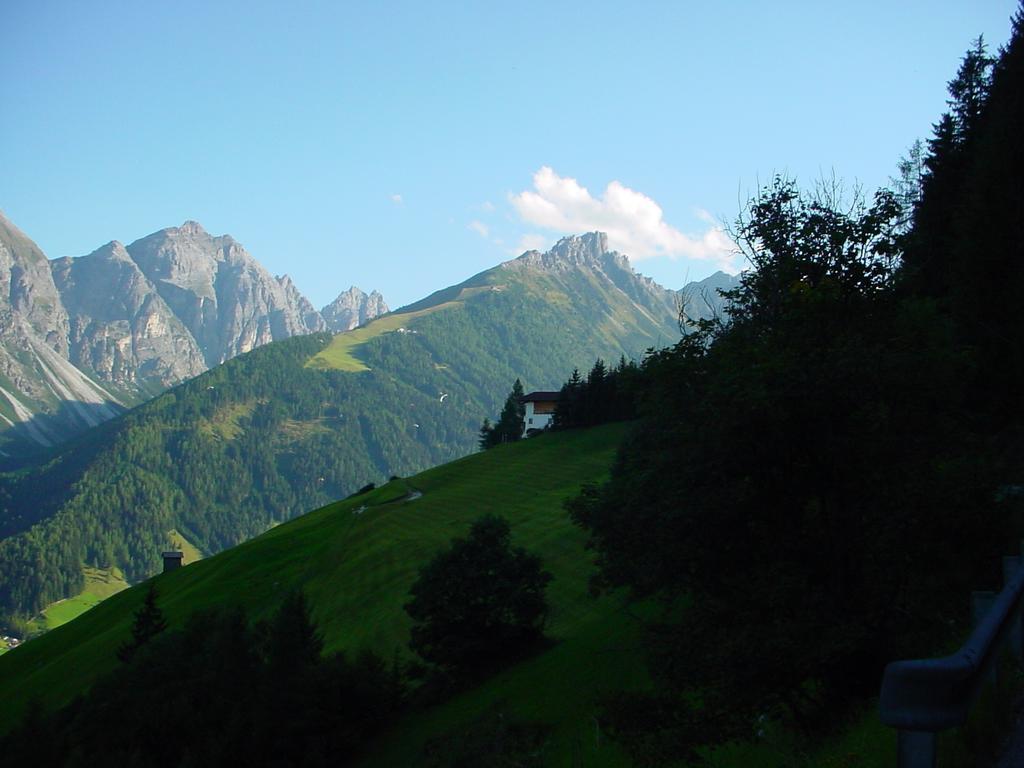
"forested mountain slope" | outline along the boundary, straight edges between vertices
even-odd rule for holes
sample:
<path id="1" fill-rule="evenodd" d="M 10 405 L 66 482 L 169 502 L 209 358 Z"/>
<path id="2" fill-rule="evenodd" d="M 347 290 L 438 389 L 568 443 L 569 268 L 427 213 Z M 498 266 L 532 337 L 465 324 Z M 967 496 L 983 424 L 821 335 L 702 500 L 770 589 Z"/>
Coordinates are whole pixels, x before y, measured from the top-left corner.
<path id="1" fill-rule="evenodd" d="M 81 588 L 81 566 L 121 567 L 131 582 L 153 573 L 172 527 L 207 554 L 220 551 L 301 513 L 347 495 L 368 482 L 418 471 L 473 451 L 481 418 L 495 412 L 516 376 L 530 388 L 557 388 L 574 366 L 590 366 L 596 358 L 640 357 L 648 347 L 665 345 L 678 338 L 676 294 L 633 272 L 624 256 L 608 251 L 602 234 L 563 239 L 549 254 L 531 252 L 356 330 L 333 337 L 320 333 L 266 345 L 226 363 L 160 396 L 55 455 L 45 466 L 0 476 L 0 613 L 26 615 Z"/>

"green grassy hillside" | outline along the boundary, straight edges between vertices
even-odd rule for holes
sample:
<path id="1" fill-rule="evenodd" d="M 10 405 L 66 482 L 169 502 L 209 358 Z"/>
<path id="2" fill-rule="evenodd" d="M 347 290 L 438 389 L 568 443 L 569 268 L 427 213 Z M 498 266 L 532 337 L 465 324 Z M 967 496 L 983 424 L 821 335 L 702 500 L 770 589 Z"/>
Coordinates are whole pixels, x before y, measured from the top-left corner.
<path id="1" fill-rule="evenodd" d="M 401 607 L 420 566 L 482 514 L 497 513 L 510 519 L 514 542 L 540 554 L 555 578 L 549 588 L 551 607 L 549 632 L 558 642 L 549 651 L 506 671 L 482 687 L 398 725 L 367 764 L 410 764 L 424 742 L 474 719 L 492 703 L 516 717 L 545 721 L 554 727 L 549 754 L 556 763 L 568 764 L 573 755 L 587 755 L 586 765 L 616 764 L 622 755 L 595 732 L 591 693 L 637 683 L 644 678 L 634 651 L 633 626 L 616 600 L 590 598 L 586 583 L 592 567 L 580 533 L 570 522 L 560 505 L 584 483 L 605 476 L 625 426 L 611 425 L 593 430 L 556 433 L 471 456 L 323 508 L 275 528 L 252 541 L 157 578 L 161 606 L 173 627 L 196 609 L 239 602 L 256 618 L 271 612 L 288 589 L 300 585 L 309 595 L 328 650 L 371 648 L 386 657 L 405 650 L 410 622 Z M 51 708 L 67 701 L 115 663 L 114 650 L 127 637 L 133 612 L 141 601 L 143 590 L 135 587 L 115 595 L 78 618 L 0 658 L 0 732 L 8 728 L 31 697 Z"/>

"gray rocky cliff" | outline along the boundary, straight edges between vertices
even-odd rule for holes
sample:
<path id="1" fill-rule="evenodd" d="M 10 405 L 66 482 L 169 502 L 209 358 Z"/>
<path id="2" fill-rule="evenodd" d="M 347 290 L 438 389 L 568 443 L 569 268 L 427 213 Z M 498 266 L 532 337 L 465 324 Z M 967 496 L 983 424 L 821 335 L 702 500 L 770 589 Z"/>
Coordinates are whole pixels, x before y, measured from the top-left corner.
<path id="1" fill-rule="evenodd" d="M 67 342 L 68 318 L 51 275 L 48 260 L 39 247 L 15 226 L 0 211 L 0 312 L 12 312 L 40 339 L 61 355 L 67 353 Z"/>
<path id="2" fill-rule="evenodd" d="M 118 397 L 68 360 L 69 338 L 69 317 L 52 276 L 50 265 L 41 249 L 0 213 L 0 455 L 7 456 L 19 453 L 25 444 L 43 446 L 54 445 L 76 431 L 95 425 L 122 412 Z"/>
<path id="3" fill-rule="evenodd" d="M 667 312 L 678 319 L 681 310 L 692 319 L 708 319 L 716 316 L 726 319 L 725 302 L 718 290 L 728 290 L 738 285 L 740 278 L 720 271 L 700 281 L 691 282 L 678 291 L 663 287 L 654 280 L 635 271 L 626 255 L 609 250 L 607 235 L 601 232 L 591 232 L 562 238 L 547 253 L 531 250 L 501 266 L 507 269 L 539 269 L 556 275 L 575 270 L 584 270 L 604 277 L 635 304 L 657 318 Z"/>
<path id="4" fill-rule="evenodd" d="M 342 293 L 332 302 L 323 308 L 320 313 L 328 328 L 334 332 L 341 332 L 353 329 L 379 316 L 388 313 L 389 309 L 381 294 L 375 290 L 368 294 L 353 285 L 346 291 Z"/>
<path id="5" fill-rule="evenodd" d="M 501 266 L 507 269 L 539 269 L 556 275 L 576 270 L 582 270 L 590 274 L 604 278 L 634 304 L 648 312 L 655 318 L 663 317 L 665 313 L 673 315 L 678 311 L 676 292 L 665 288 L 652 279 L 636 272 L 632 267 L 627 256 L 616 251 L 609 250 L 607 235 L 602 232 L 592 232 L 562 238 L 547 252 L 529 251 Z"/>
<path id="6" fill-rule="evenodd" d="M 277 280 L 229 236 L 212 237 L 198 223 L 189 221 L 177 228 L 165 229 L 130 244 L 127 251 L 166 303 L 193 335 L 209 367 L 268 342 L 325 329 L 324 323 L 289 283 Z"/>
<path id="7" fill-rule="evenodd" d="M 121 243 L 114 241 L 84 257 L 59 259 L 50 263 L 54 279 L 69 315 L 69 360 L 77 366 L 93 372 L 101 379 L 126 387 L 135 385 L 159 389 L 179 382 L 203 372 L 206 368 L 202 353 L 189 331 L 160 296 L 153 284 L 142 272 Z"/>
<path id="8" fill-rule="evenodd" d="M 288 275 L 284 275 L 276 278 L 284 290 L 288 301 L 296 310 L 304 326 L 312 331 L 329 330 L 329 326 L 326 321 L 307 298 L 301 294 Z"/>

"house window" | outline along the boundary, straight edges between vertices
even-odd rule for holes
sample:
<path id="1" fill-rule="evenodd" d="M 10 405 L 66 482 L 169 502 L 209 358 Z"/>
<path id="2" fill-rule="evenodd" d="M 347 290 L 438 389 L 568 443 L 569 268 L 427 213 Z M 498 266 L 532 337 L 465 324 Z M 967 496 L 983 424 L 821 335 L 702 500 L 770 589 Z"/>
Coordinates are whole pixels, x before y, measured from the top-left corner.
<path id="1" fill-rule="evenodd" d="M 528 419 L 528 424 L 532 424 L 533 422 L 533 421 L 532 417 Z"/>

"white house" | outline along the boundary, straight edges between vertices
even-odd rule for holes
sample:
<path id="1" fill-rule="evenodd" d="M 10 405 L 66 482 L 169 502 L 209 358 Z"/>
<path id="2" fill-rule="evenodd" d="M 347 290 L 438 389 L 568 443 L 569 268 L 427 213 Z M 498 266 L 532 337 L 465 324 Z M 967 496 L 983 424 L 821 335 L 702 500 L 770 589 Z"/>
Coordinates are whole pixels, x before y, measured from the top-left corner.
<path id="1" fill-rule="evenodd" d="M 521 400 L 525 407 L 523 431 L 523 437 L 529 436 L 547 428 L 551 425 L 560 395 L 559 391 L 535 391 L 524 395 Z"/>

